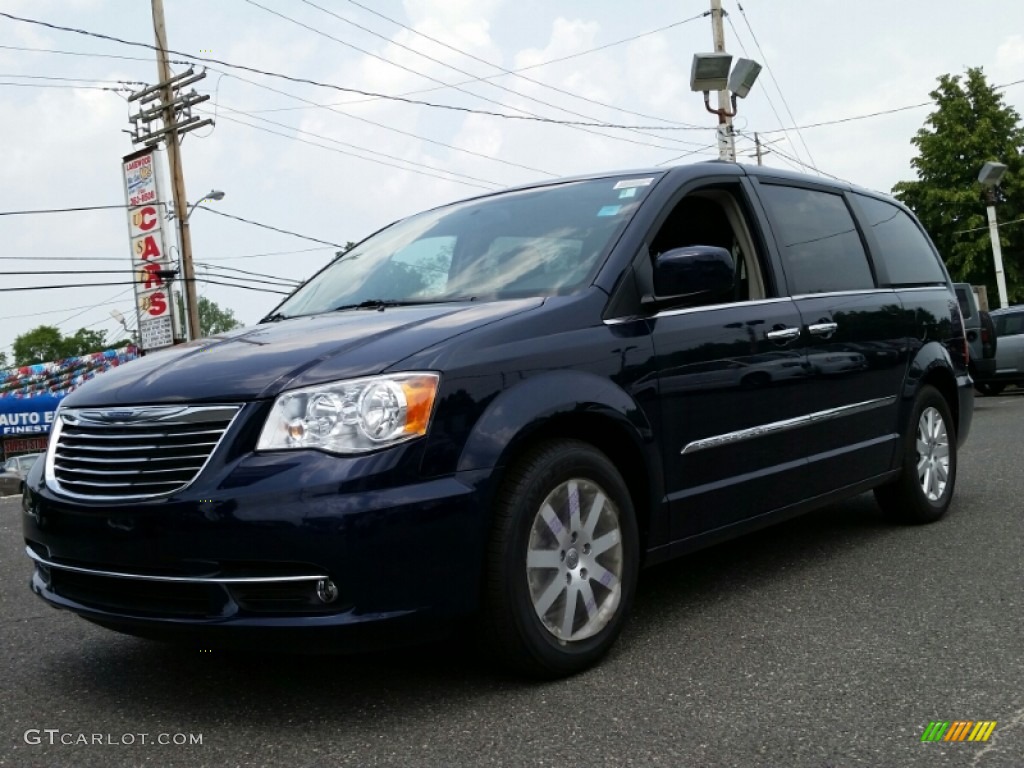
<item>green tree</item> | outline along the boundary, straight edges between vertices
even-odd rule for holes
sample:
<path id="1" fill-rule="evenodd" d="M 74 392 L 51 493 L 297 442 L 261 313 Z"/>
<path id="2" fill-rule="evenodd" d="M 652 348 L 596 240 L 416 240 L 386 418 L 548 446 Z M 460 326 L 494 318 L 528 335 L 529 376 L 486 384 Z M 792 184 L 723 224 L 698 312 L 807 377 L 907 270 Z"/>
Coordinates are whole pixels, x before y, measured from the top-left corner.
<path id="1" fill-rule="evenodd" d="M 1002 95 L 989 85 L 981 68 L 970 68 L 964 76 L 943 75 L 936 90 L 930 94 L 937 106 L 912 140 L 919 152 L 911 163 L 917 174 L 917 180 L 899 182 L 893 189 L 894 195 L 914 211 L 936 244 L 954 280 L 987 286 L 988 294 L 994 307 L 998 296 L 987 221 L 985 197 L 977 176 L 985 161 L 996 161 L 1008 165 L 1008 171 L 1002 182 L 999 202 L 997 206 L 1003 255 L 1007 286 L 1011 302 L 1024 300 L 1024 224 L 1010 224 L 1024 217 L 1024 134 L 1018 113 L 1004 103 Z"/>
<path id="2" fill-rule="evenodd" d="M 5 352 L 0 352 L 0 370 L 3 370 L 9 367 L 7 355 Z"/>
<path id="3" fill-rule="evenodd" d="M 19 366 L 52 361 L 103 350 L 107 348 L 104 332 L 81 328 L 72 335 L 65 338 L 57 327 L 42 325 L 17 337 L 13 345 L 14 365 Z"/>
<path id="4" fill-rule="evenodd" d="M 241 323 L 236 319 L 232 309 L 222 308 L 215 302 L 201 295 L 198 299 L 198 310 L 200 322 L 200 336 L 204 338 L 241 327 Z M 180 314 L 185 317 L 183 297 L 177 296 Z"/>

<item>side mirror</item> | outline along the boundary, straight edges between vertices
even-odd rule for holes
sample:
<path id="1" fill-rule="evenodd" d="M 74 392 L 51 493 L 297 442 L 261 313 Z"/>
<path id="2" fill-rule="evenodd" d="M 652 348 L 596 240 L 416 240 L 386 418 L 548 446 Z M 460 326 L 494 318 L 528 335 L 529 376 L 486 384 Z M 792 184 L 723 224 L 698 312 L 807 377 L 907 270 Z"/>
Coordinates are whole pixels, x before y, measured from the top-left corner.
<path id="1" fill-rule="evenodd" d="M 732 290 L 735 284 L 735 267 L 732 255 L 727 249 L 713 246 L 697 245 L 673 249 L 658 255 L 653 264 L 653 277 L 654 297 L 644 297 L 643 304 L 658 304 L 670 300 L 693 298 L 713 297 Z"/>

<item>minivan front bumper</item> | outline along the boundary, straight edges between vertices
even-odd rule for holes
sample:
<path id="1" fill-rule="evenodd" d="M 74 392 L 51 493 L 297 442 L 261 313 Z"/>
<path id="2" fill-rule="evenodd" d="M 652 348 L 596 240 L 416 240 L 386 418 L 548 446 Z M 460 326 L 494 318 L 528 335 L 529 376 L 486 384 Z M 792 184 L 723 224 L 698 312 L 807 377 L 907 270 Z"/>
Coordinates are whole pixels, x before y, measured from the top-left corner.
<path id="1" fill-rule="evenodd" d="M 100 624 L 136 634 L 169 638 L 192 632 L 231 641 L 265 637 L 267 631 L 302 630 L 304 636 L 329 633 L 343 648 L 347 635 L 362 636 L 367 625 L 401 625 L 470 613 L 478 602 L 484 523 L 478 498 L 488 470 L 398 484 L 397 477 L 410 478 L 407 446 L 366 457 L 344 458 L 313 451 L 249 454 L 225 469 L 223 474 L 168 498 L 117 504 L 71 500 L 55 494 L 34 474 L 23 498 L 25 545 L 36 567 L 30 584 L 34 592 L 54 607 L 67 609 Z"/>

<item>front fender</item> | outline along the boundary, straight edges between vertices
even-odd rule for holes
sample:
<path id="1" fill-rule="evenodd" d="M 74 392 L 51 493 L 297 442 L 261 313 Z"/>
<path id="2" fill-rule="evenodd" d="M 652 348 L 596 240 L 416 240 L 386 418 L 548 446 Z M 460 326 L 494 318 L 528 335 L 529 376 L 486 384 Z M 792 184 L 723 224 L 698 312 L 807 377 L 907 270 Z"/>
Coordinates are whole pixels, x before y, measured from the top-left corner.
<path id="1" fill-rule="evenodd" d="M 552 419 L 564 416 L 589 416 L 611 420 L 633 439 L 638 450 L 646 454 L 654 439 L 653 431 L 645 414 L 633 398 L 611 380 L 584 371 L 553 371 L 533 376 L 506 389 L 490 403 L 473 428 L 459 459 L 458 470 L 463 471 L 492 468 L 503 465 L 505 457 L 522 441 L 541 428 Z"/>

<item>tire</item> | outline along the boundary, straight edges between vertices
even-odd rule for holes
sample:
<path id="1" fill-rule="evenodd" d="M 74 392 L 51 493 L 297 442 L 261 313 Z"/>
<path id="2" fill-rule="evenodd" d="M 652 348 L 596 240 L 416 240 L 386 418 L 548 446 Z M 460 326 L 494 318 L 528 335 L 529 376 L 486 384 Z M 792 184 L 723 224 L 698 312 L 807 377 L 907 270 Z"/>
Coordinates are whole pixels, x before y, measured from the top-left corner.
<path id="1" fill-rule="evenodd" d="M 956 433 L 948 403 L 936 388 L 925 385 L 918 393 L 902 444 L 902 473 L 896 480 L 875 489 L 875 496 L 884 514 L 893 521 L 910 524 L 925 524 L 935 522 L 945 514 L 950 504 L 955 486 L 957 467 Z"/>
<path id="2" fill-rule="evenodd" d="M 533 677 L 552 679 L 574 674 L 593 665 L 609 650 L 622 628 L 632 603 L 638 572 L 638 535 L 635 514 L 628 488 L 609 458 L 592 446 L 577 440 L 558 440 L 541 444 L 512 466 L 497 495 L 486 566 L 482 629 L 492 652 L 504 665 Z"/>
<path id="3" fill-rule="evenodd" d="M 976 383 L 975 387 L 982 395 L 989 396 L 997 396 L 1002 393 L 1006 385 L 994 383 Z"/>

